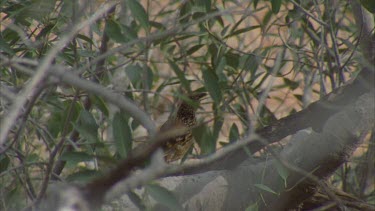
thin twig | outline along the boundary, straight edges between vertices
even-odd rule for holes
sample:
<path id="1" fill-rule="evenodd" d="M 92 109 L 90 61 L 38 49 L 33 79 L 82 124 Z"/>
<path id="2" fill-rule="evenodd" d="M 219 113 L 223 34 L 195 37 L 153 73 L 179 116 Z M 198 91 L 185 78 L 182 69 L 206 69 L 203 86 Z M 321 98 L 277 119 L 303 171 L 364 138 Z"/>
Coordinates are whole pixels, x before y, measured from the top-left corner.
<path id="1" fill-rule="evenodd" d="M 86 20 L 79 23 L 75 25 L 68 31 L 66 35 L 61 37 L 61 38 L 56 44 L 56 45 L 47 52 L 45 57 L 42 60 L 39 66 L 30 82 L 25 87 L 21 92 L 15 101 L 9 113 L 4 118 L 0 127 L 2 129 L 0 132 L 0 146 L 4 144 L 9 133 L 12 127 L 16 124 L 16 120 L 22 113 L 22 109 L 25 104 L 28 100 L 30 96 L 34 95 L 36 91 L 36 87 L 47 77 L 47 73 L 51 65 L 54 58 L 79 31 L 83 28 L 87 26 L 92 24 L 109 10 L 117 3 L 112 2 L 102 6 L 99 10 Z"/>

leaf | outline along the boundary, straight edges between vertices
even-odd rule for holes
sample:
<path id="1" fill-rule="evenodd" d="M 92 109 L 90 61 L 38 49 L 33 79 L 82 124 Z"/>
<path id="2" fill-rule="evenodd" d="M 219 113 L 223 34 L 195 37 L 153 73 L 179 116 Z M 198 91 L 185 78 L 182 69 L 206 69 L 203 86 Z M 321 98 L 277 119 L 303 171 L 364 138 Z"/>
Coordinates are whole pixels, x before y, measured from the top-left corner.
<path id="1" fill-rule="evenodd" d="M 239 61 L 240 55 L 233 53 L 229 52 L 225 54 L 225 56 L 228 66 L 232 67 L 234 69 L 238 69 L 239 63 Z"/>
<path id="2" fill-rule="evenodd" d="M 78 34 L 77 37 L 78 38 L 83 40 L 93 45 L 95 45 L 93 41 L 88 37 L 84 35 L 80 34 Z"/>
<path id="3" fill-rule="evenodd" d="M 212 133 L 207 127 L 205 132 L 204 132 L 202 137 L 200 141 L 201 154 L 204 155 L 210 154 L 214 152 L 216 147 L 216 144 Z"/>
<path id="4" fill-rule="evenodd" d="M 276 14 L 279 12 L 281 5 L 281 1 L 283 0 L 271 0 L 272 10 L 273 13 Z"/>
<path id="5" fill-rule="evenodd" d="M 168 60 L 170 65 L 175 73 L 179 79 L 181 83 L 181 84 L 186 90 L 190 90 L 190 85 L 189 81 L 185 78 L 185 74 L 183 72 L 176 63 L 170 60 Z"/>
<path id="6" fill-rule="evenodd" d="M 127 42 L 131 41 L 138 38 L 137 34 L 134 30 L 134 29 L 128 26 L 121 24 L 121 28 L 123 33 L 123 35 Z"/>
<path id="7" fill-rule="evenodd" d="M 186 54 L 189 55 L 190 55 L 197 51 L 204 46 L 206 45 L 201 44 L 200 45 L 196 45 L 192 47 L 188 50 Z"/>
<path id="8" fill-rule="evenodd" d="M 244 211 L 258 211 L 259 209 L 258 203 L 256 201 L 255 203 L 246 208 L 246 210 Z"/>
<path id="9" fill-rule="evenodd" d="M 221 57 L 223 58 L 219 59 L 219 62 L 215 68 L 215 72 L 218 78 L 219 78 L 219 82 L 225 82 L 223 83 L 227 82 L 227 78 L 225 74 L 224 73 L 224 69 L 226 65 L 226 59 L 225 57 Z"/>
<path id="10" fill-rule="evenodd" d="M 239 131 L 237 125 L 234 123 L 233 123 L 230 129 L 229 136 L 229 142 L 232 143 L 238 140 L 239 138 Z"/>
<path id="11" fill-rule="evenodd" d="M 67 161 L 75 163 L 90 161 L 93 159 L 93 156 L 88 154 L 84 152 L 64 152 L 60 157 L 59 159 L 63 161 Z"/>
<path id="12" fill-rule="evenodd" d="M 276 195 L 279 195 L 277 193 L 267 186 L 262 184 L 254 184 L 254 186 L 258 188 L 267 192 L 272 193 Z"/>
<path id="13" fill-rule="evenodd" d="M 133 16 L 140 24 L 146 31 L 149 31 L 150 25 L 147 14 L 145 10 L 138 0 L 126 0 L 127 4 Z"/>
<path id="14" fill-rule="evenodd" d="M 69 182 L 88 183 L 87 182 L 100 175 L 101 174 L 98 171 L 94 170 L 83 169 L 85 170 L 80 170 L 79 172 L 73 173 L 67 176 L 66 179 Z"/>
<path id="15" fill-rule="evenodd" d="M 255 0 L 253 1 L 254 9 L 256 9 L 258 4 L 259 0 Z"/>
<path id="16" fill-rule="evenodd" d="M 287 85 L 287 87 L 288 87 L 292 90 L 294 90 L 298 88 L 299 87 L 299 83 L 295 81 L 293 81 L 287 78 L 283 78 L 285 85 Z"/>
<path id="17" fill-rule="evenodd" d="M 0 50 L 4 52 L 9 54 L 10 55 L 14 55 L 15 53 L 9 44 L 6 42 L 4 40 L 1 36 L 0 39 Z"/>
<path id="18" fill-rule="evenodd" d="M 283 164 L 279 162 L 276 162 L 276 165 L 277 171 L 280 176 L 284 181 L 284 184 L 286 188 L 287 186 L 287 179 L 289 175 L 290 172 L 289 172 L 287 168 L 285 168 Z"/>
<path id="19" fill-rule="evenodd" d="M 361 3 L 363 7 L 364 7 L 370 12 L 373 14 L 375 14 L 375 1 L 373 0 L 360 0 Z"/>
<path id="20" fill-rule="evenodd" d="M 92 143 L 94 143 L 98 141 L 97 130 L 98 130 L 98 126 L 94 118 L 91 113 L 86 110 L 83 109 L 80 114 L 79 117 L 78 123 L 74 125 L 74 128 L 80 133 L 81 137 L 85 138 L 88 141 Z"/>
<path id="21" fill-rule="evenodd" d="M 109 112 L 106 104 L 104 100 L 100 97 L 96 95 L 90 95 L 90 98 L 95 106 L 107 117 L 109 116 Z"/>
<path id="22" fill-rule="evenodd" d="M 164 31 L 166 28 L 163 24 L 155 21 L 149 21 L 150 25 L 151 26 L 156 28 L 157 29 Z"/>
<path id="23" fill-rule="evenodd" d="M 4 154 L 0 154 L 0 173 L 1 173 L 6 170 L 7 170 L 8 167 L 10 163 L 10 161 L 9 157 L 5 155 L 5 152 Z"/>
<path id="24" fill-rule="evenodd" d="M 139 87 L 137 86 L 140 81 L 142 77 L 142 73 L 143 71 L 142 67 L 138 64 L 134 65 L 128 65 L 125 69 L 125 71 L 129 79 L 133 85 L 135 87 Z"/>
<path id="25" fill-rule="evenodd" d="M 111 20 L 110 19 L 106 21 L 105 32 L 110 39 L 114 40 L 114 41 L 119 43 L 123 43 L 127 41 L 122 33 L 120 24 L 117 21 Z"/>
<path id="26" fill-rule="evenodd" d="M 40 160 L 40 156 L 39 155 L 35 153 L 32 153 L 26 156 L 26 160 L 24 161 L 29 162 L 36 162 Z"/>
<path id="27" fill-rule="evenodd" d="M 146 84 L 147 82 L 147 87 L 150 89 L 152 86 L 153 81 L 154 77 L 154 75 L 151 69 L 151 67 L 150 69 L 148 66 L 144 67 L 144 70 L 147 72 L 143 74 L 147 74 L 147 79 Z M 145 63 L 144 65 L 146 65 Z"/>
<path id="28" fill-rule="evenodd" d="M 248 27 L 240 29 L 239 29 L 231 33 L 224 37 L 224 39 L 229 38 L 233 36 L 234 36 L 250 31 L 255 29 L 260 28 L 260 25 L 257 25 Z"/>
<path id="29" fill-rule="evenodd" d="M 158 185 L 152 184 L 150 184 L 146 186 L 146 188 L 147 192 L 151 195 L 150 196 L 158 202 L 166 206 L 172 210 L 183 210 L 182 206 L 179 203 L 177 199 L 170 191 L 165 188 Z"/>
<path id="30" fill-rule="evenodd" d="M 121 113 L 117 112 L 114 117 L 112 123 L 113 135 L 116 146 L 117 151 L 121 157 L 121 158 L 125 158 L 126 157 L 128 152 L 132 149 L 132 138 L 131 129 L 126 118 L 125 119 Z"/>
<path id="31" fill-rule="evenodd" d="M 220 87 L 219 86 L 218 79 L 214 72 L 208 69 L 204 68 L 202 70 L 204 82 L 205 82 L 205 86 L 210 95 L 216 104 L 219 104 L 222 98 L 221 91 Z"/>
<path id="32" fill-rule="evenodd" d="M 253 76 L 256 71 L 258 67 L 258 62 L 256 56 L 252 54 L 248 55 L 245 55 L 240 57 L 240 68 L 251 72 Z"/>

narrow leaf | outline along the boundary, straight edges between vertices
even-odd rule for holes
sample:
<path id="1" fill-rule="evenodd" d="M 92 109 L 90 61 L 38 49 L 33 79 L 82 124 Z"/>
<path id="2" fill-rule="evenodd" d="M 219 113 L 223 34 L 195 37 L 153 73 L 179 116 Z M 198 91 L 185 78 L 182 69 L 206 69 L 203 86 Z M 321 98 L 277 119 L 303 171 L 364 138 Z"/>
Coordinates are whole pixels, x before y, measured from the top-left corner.
<path id="1" fill-rule="evenodd" d="M 267 186 L 262 184 L 254 184 L 254 186 L 258 188 L 267 192 L 272 193 L 276 195 L 279 195 L 277 193 Z"/>
<path id="2" fill-rule="evenodd" d="M 116 146 L 117 151 L 121 157 L 121 158 L 125 158 L 132 147 L 132 138 L 131 129 L 128 123 L 127 119 L 125 119 L 119 112 L 115 114 L 112 124 L 113 130 L 113 135 Z"/>
<path id="3" fill-rule="evenodd" d="M 175 73 L 179 79 L 181 83 L 181 84 L 186 90 L 190 90 L 190 85 L 189 81 L 185 78 L 185 74 L 183 72 L 178 66 L 176 63 L 170 60 L 169 59 L 169 63 Z"/>
<path id="4" fill-rule="evenodd" d="M 91 161 L 93 158 L 94 157 L 84 152 L 65 152 L 61 155 L 60 160 L 72 162 L 76 163 L 80 162 Z"/>
<path id="5" fill-rule="evenodd" d="M 229 138 L 229 142 L 231 143 L 237 141 L 239 138 L 239 131 L 237 126 L 234 122 L 230 129 Z"/>
<path id="6" fill-rule="evenodd" d="M 205 68 L 202 71 L 203 75 L 204 83 L 205 81 L 205 86 L 210 95 L 216 104 L 219 104 L 222 98 L 221 91 L 221 90 L 219 86 L 218 79 L 214 72 Z"/>
<path id="7" fill-rule="evenodd" d="M 271 0 L 272 10 L 273 13 L 276 14 L 279 12 L 281 5 L 281 0 Z"/>

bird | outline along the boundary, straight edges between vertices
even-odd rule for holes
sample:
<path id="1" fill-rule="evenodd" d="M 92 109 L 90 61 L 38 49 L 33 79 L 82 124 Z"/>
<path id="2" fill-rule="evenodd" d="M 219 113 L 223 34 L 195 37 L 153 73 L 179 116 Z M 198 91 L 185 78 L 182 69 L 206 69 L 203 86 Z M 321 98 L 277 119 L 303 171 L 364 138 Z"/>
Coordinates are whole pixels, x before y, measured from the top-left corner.
<path id="1" fill-rule="evenodd" d="M 169 163 L 183 158 L 183 157 L 189 150 L 194 143 L 194 139 L 192 133 L 192 129 L 197 125 L 196 114 L 197 106 L 194 106 L 195 103 L 200 103 L 201 99 L 207 94 L 203 92 L 193 93 L 188 95 L 188 98 L 193 102 L 188 102 L 181 100 L 177 105 L 177 112 L 171 114 L 166 122 L 160 127 L 159 132 L 162 133 L 171 130 L 179 128 L 180 129 L 186 129 L 186 132 L 184 134 L 174 137 L 170 138 L 163 143 L 162 148 L 164 151 L 164 158 L 165 162 Z"/>

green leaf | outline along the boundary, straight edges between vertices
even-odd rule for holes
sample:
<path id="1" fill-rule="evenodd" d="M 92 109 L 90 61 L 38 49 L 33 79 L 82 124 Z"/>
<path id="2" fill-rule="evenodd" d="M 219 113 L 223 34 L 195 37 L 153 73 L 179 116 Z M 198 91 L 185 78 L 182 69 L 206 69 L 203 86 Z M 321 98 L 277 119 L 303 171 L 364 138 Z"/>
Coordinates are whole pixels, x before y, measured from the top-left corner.
<path id="1" fill-rule="evenodd" d="M 9 166 L 10 161 L 9 157 L 5 155 L 5 152 L 4 154 L 0 154 L 0 173 L 6 170 L 7 170 L 8 166 Z"/>
<path id="2" fill-rule="evenodd" d="M 373 0 L 361 0 L 361 2 L 362 6 L 366 8 L 367 10 L 373 14 L 375 14 L 375 1 Z"/>
<path id="3" fill-rule="evenodd" d="M 105 102 L 102 98 L 96 95 L 90 95 L 90 98 L 95 106 L 107 117 L 109 116 L 109 111 Z"/>
<path id="4" fill-rule="evenodd" d="M 94 178 L 100 175 L 101 174 L 98 171 L 94 170 L 83 169 L 85 170 L 79 170 L 81 171 L 68 175 L 66 178 L 66 180 L 69 182 L 88 183 L 87 182 L 92 180 Z"/>
<path id="5" fill-rule="evenodd" d="M 14 55 L 15 53 L 9 44 L 6 42 L 5 41 L 1 35 L 0 36 L 0 50 L 11 55 Z"/>
<path id="6" fill-rule="evenodd" d="M 205 127 L 207 126 L 202 125 L 193 129 L 193 134 L 195 139 L 199 146 L 201 150 L 201 155 L 205 155 L 210 154 L 214 152 L 216 148 L 216 143 L 212 133 L 209 128 Z"/>
<path id="7" fill-rule="evenodd" d="M 263 184 L 254 184 L 254 186 L 258 188 L 267 192 L 272 193 L 276 195 L 279 195 L 277 193 L 267 186 Z"/>
<path id="8" fill-rule="evenodd" d="M 276 14 L 279 12 L 281 5 L 281 1 L 283 0 L 271 0 L 272 10 L 273 13 Z"/>
<path id="9" fill-rule="evenodd" d="M 176 63 L 170 60 L 168 60 L 169 62 L 169 64 L 179 79 L 181 83 L 181 84 L 186 90 L 190 90 L 190 85 L 189 81 L 185 78 L 185 74 L 183 72 Z"/>
<path id="10" fill-rule="evenodd" d="M 259 209 L 258 203 L 256 201 L 255 203 L 246 208 L 246 210 L 244 211 L 258 211 Z"/>
<path id="11" fill-rule="evenodd" d="M 294 90 L 298 88 L 299 87 L 299 83 L 295 81 L 293 81 L 287 78 L 283 78 L 285 85 L 287 85 L 287 87 L 288 87 L 292 90 Z"/>
<path id="12" fill-rule="evenodd" d="M 196 45 L 192 47 L 188 50 L 186 54 L 189 55 L 190 55 L 197 51 L 204 46 L 206 45 L 201 44 L 200 45 Z"/>
<path id="13" fill-rule="evenodd" d="M 30 153 L 32 154 L 27 155 L 26 160 L 26 162 L 36 162 L 40 160 L 40 156 L 39 155 L 35 153 Z"/>
<path id="14" fill-rule="evenodd" d="M 150 26 L 147 14 L 145 10 L 138 0 L 127 0 L 127 4 L 133 16 L 140 24 L 146 31 L 149 31 Z"/>
<path id="15" fill-rule="evenodd" d="M 147 192 L 151 195 L 150 196 L 158 202 L 166 206 L 172 210 L 183 210 L 182 206 L 179 203 L 177 199 L 170 191 L 165 188 L 158 185 L 152 184 L 150 184 L 146 186 L 146 188 Z"/>
<path id="16" fill-rule="evenodd" d="M 79 117 L 78 123 L 74 125 L 74 128 L 79 132 L 81 137 L 85 138 L 88 142 L 93 143 L 97 142 L 98 141 L 98 137 L 97 133 L 98 129 L 98 126 L 94 118 L 91 113 L 86 110 L 83 109 L 80 114 Z"/>
<path id="17" fill-rule="evenodd" d="M 84 35 L 80 34 L 78 34 L 77 37 L 78 38 L 83 40 L 93 45 L 95 45 L 93 41 L 88 37 Z"/>
<path id="18" fill-rule="evenodd" d="M 239 131 L 237 125 L 234 123 L 233 123 L 230 129 L 229 136 L 229 142 L 231 143 L 237 141 L 239 138 Z"/>
<path id="19" fill-rule="evenodd" d="M 110 39 L 114 40 L 114 41 L 119 43 L 123 43 L 127 41 L 122 33 L 120 24 L 117 21 L 111 20 L 110 19 L 106 21 L 105 32 Z"/>
<path id="20" fill-rule="evenodd" d="M 239 29 L 231 33 L 224 37 L 224 39 L 237 35 L 250 31 L 255 29 L 260 28 L 260 25 L 255 25 L 257 26 L 252 26 L 241 29 Z"/>
<path id="21" fill-rule="evenodd" d="M 142 77 L 142 73 L 143 71 L 142 67 L 138 64 L 134 65 L 128 65 L 125 69 L 125 71 L 129 79 L 130 80 L 134 87 L 138 87 L 138 85 Z"/>
<path id="22" fill-rule="evenodd" d="M 220 132 L 224 122 L 223 119 L 222 114 L 221 116 L 220 110 L 215 108 L 217 106 L 214 106 L 214 117 L 213 134 L 213 141 L 216 146 L 216 140 L 218 139 L 219 135 Z"/>
<path id="23" fill-rule="evenodd" d="M 222 98 L 220 86 L 219 88 L 218 78 L 213 71 L 206 68 L 203 68 L 202 70 L 204 82 L 205 82 L 205 86 L 210 95 L 216 104 L 219 104 Z"/>
<path id="24" fill-rule="evenodd" d="M 259 0 L 255 0 L 253 1 L 254 9 L 256 9 L 258 4 Z"/>
<path id="25" fill-rule="evenodd" d="M 60 160 L 76 163 L 90 161 L 93 159 L 93 156 L 88 154 L 85 152 L 65 152 L 61 155 Z"/>
<path id="26" fill-rule="evenodd" d="M 226 59 L 225 57 L 221 57 L 223 58 L 219 59 L 219 62 L 215 68 L 215 72 L 219 79 L 219 82 L 227 82 L 227 78 L 225 74 L 224 73 L 224 69 L 226 65 Z"/>
<path id="27" fill-rule="evenodd" d="M 131 41 L 138 38 L 137 34 L 134 30 L 134 29 L 125 25 L 121 24 L 121 26 L 124 38 L 128 41 L 127 42 Z"/>
<path id="28" fill-rule="evenodd" d="M 258 63 L 257 58 L 255 55 L 251 54 L 249 55 L 245 55 L 240 57 L 240 62 L 239 60 L 240 65 L 239 65 L 241 69 L 243 69 L 252 73 L 252 77 L 256 71 L 258 67 Z"/>
<path id="29" fill-rule="evenodd" d="M 270 20 L 272 16 L 272 11 L 268 11 L 264 17 L 261 25 L 262 26 L 262 30 L 266 31 L 265 30 L 267 27 Z"/>
<path id="30" fill-rule="evenodd" d="M 284 186 L 287 187 L 287 179 L 289 175 L 290 172 L 288 170 L 282 163 L 278 162 L 274 163 L 276 164 L 276 168 L 278 173 L 280 176 L 284 181 Z"/>
<path id="31" fill-rule="evenodd" d="M 192 1 L 195 3 L 193 9 L 193 11 L 198 12 L 206 13 L 210 11 L 211 4 L 211 0 L 195 0 L 197 1 Z"/>
<path id="32" fill-rule="evenodd" d="M 154 77 L 154 75 L 151 69 L 152 68 L 150 68 L 147 66 L 145 67 L 144 68 L 147 73 L 146 72 L 147 76 L 147 82 L 146 80 L 147 86 L 150 90 L 151 89 Z M 146 65 L 145 63 L 144 65 Z"/>
<path id="33" fill-rule="evenodd" d="M 225 54 L 225 56 L 228 66 L 232 67 L 234 69 L 238 69 L 239 63 L 239 61 L 240 55 L 233 53 L 229 52 Z"/>
<path id="34" fill-rule="evenodd" d="M 121 113 L 117 112 L 114 117 L 113 120 L 112 124 L 113 130 L 113 135 L 116 146 L 116 149 L 119 154 L 122 158 L 125 158 L 132 147 L 132 135 L 130 125 L 129 127 L 128 121 Z"/>

